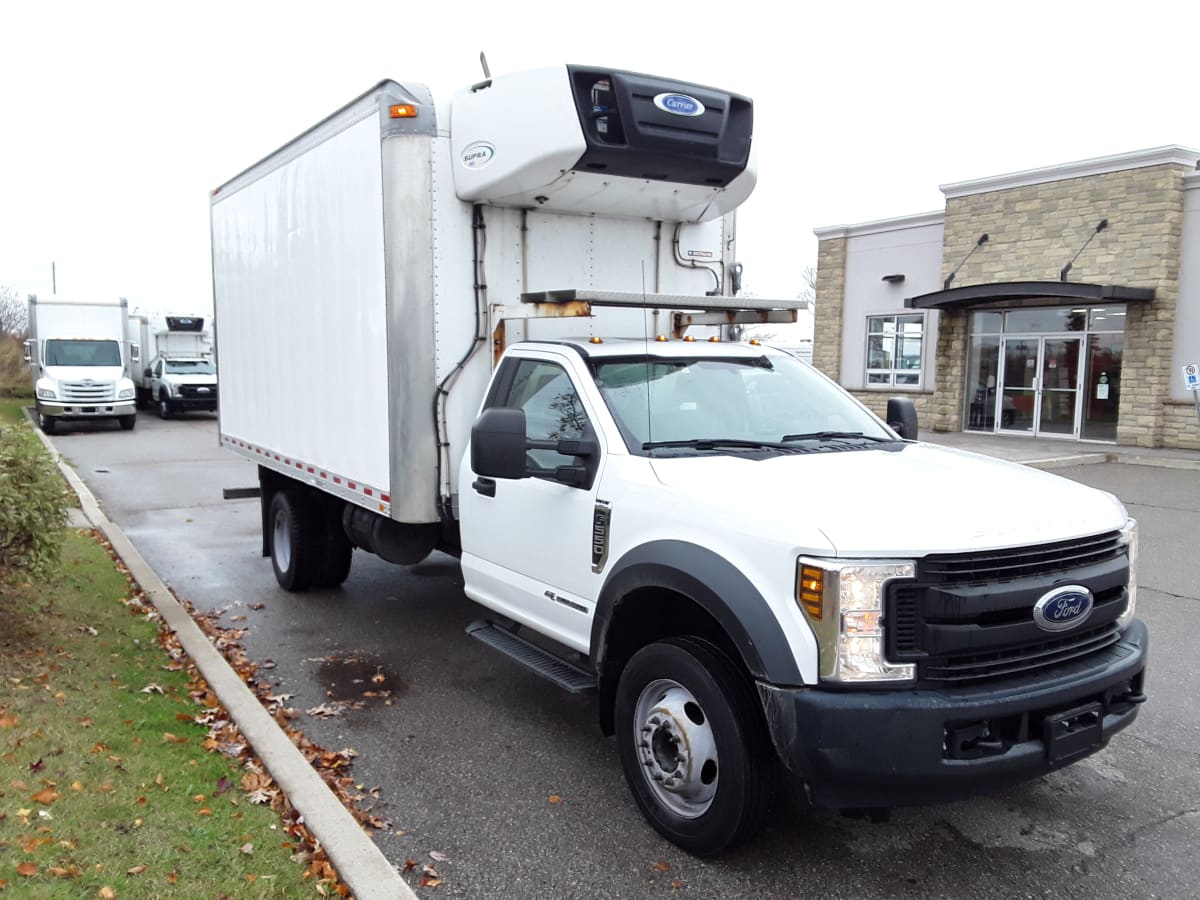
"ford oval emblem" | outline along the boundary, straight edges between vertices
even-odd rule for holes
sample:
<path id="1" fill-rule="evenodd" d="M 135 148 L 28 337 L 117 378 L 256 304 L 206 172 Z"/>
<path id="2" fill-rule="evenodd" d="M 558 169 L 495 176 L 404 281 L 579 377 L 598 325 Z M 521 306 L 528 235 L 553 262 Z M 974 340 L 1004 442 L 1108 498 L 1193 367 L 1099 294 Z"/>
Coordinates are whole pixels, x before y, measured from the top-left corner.
<path id="1" fill-rule="evenodd" d="M 488 142 L 478 141 L 467 146 L 462 152 L 462 164 L 469 169 L 479 169 L 485 167 L 493 160 L 495 153 L 495 147 Z"/>
<path id="2" fill-rule="evenodd" d="M 660 93 L 654 97 L 653 102 L 656 107 L 668 113 L 679 116 L 692 117 L 703 115 L 705 111 L 704 105 L 698 100 L 690 96 L 678 93 Z"/>
<path id="3" fill-rule="evenodd" d="M 1069 585 L 1057 588 L 1043 595 L 1036 603 L 1033 610 L 1034 619 L 1037 625 L 1044 630 L 1053 632 L 1064 631 L 1080 625 L 1088 619 L 1094 608 L 1093 595 L 1088 588 L 1078 585 Z"/>

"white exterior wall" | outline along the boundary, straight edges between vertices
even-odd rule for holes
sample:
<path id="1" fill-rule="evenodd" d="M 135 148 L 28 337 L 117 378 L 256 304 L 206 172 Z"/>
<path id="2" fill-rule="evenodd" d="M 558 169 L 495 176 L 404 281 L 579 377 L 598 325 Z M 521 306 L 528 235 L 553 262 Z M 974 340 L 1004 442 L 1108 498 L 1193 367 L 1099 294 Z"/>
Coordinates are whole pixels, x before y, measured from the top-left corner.
<path id="1" fill-rule="evenodd" d="M 941 217 L 927 216 L 922 218 L 855 226 L 847 229 L 847 246 L 841 356 L 840 384 L 851 389 L 865 389 L 866 319 L 870 316 L 920 312 L 904 309 L 904 299 L 940 289 L 943 233 Z M 929 391 L 935 388 L 934 367 L 938 318 L 936 311 L 926 311 L 923 351 L 923 381 L 919 390 Z M 895 284 L 882 281 L 882 276 L 903 273 L 905 280 Z M 906 386 L 888 386 L 884 388 L 889 394 L 904 391 Z"/>
<path id="2" fill-rule="evenodd" d="M 380 128 L 377 115 L 371 115 L 260 178 L 213 203 L 214 288 L 218 301 L 217 337 L 222 397 L 220 413 L 222 434 L 328 468 L 329 472 L 389 491 L 388 397 Z"/>
<path id="3" fill-rule="evenodd" d="M 1170 377 L 1170 396 L 1172 400 L 1193 401 L 1192 392 L 1185 390 L 1181 368 L 1185 364 L 1200 364 L 1200 173 L 1185 175 L 1184 214 L 1181 249 L 1179 293 L 1174 334 L 1174 344 Z"/>

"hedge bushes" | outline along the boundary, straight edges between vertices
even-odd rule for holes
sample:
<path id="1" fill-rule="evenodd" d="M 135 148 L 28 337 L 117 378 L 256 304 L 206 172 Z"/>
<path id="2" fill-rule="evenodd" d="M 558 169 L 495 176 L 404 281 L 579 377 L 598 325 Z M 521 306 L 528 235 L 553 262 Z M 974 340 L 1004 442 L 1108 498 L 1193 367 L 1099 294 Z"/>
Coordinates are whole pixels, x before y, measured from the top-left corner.
<path id="1" fill-rule="evenodd" d="M 0 426 L 0 579 L 11 580 L 20 577 L 47 577 L 55 568 L 62 544 L 67 517 L 66 492 L 62 477 L 28 424 Z"/>

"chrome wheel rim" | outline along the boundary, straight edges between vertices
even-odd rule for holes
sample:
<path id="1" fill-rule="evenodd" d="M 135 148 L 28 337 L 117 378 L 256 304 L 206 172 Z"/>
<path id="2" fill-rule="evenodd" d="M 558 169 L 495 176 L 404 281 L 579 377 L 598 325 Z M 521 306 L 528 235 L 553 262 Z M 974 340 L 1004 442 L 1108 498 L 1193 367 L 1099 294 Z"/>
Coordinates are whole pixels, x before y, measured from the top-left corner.
<path id="1" fill-rule="evenodd" d="M 287 514 L 281 510 L 276 513 L 273 528 L 273 538 L 272 549 L 275 562 L 281 572 L 289 571 L 291 558 L 290 531 Z"/>
<path id="2" fill-rule="evenodd" d="M 719 768 L 715 738 L 707 715 L 694 695 L 682 685 L 672 679 L 658 679 L 647 685 L 638 697 L 634 719 L 634 742 L 642 773 L 651 792 L 662 806 L 682 818 L 697 818 L 708 810 L 716 796 Z"/>

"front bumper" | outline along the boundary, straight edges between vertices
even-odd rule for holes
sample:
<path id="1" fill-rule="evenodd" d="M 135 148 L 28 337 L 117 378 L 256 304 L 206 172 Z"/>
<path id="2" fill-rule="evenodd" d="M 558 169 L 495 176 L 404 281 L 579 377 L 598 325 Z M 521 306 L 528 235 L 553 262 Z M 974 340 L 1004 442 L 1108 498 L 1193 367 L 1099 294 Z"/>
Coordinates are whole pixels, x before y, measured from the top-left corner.
<path id="1" fill-rule="evenodd" d="M 1137 718 L 1148 654 L 1148 633 L 1141 621 L 1133 620 L 1118 643 L 1081 660 L 1034 674 L 978 686 L 903 691 L 785 688 L 759 683 L 758 688 L 774 746 L 787 768 L 805 781 L 812 803 L 831 808 L 887 807 L 946 801 L 989 792 L 1057 770 L 1102 748 L 1112 736 Z"/>
<path id="2" fill-rule="evenodd" d="M 135 401 L 131 399 L 93 404 L 79 404 L 37 400 L 37 408 L 40 413 L 48 417 L 67 419 L 87 419 L 136 415 Z"/>
<path id="3" fill-rule="evenodd" d="M 206 411 L 216 411 L 218 404 L 216 395 L 214 395 L 202 397 L 185 397 L 173 396 L 167 400 L 168 407 L 172 412 L 201 410 Z"/>

